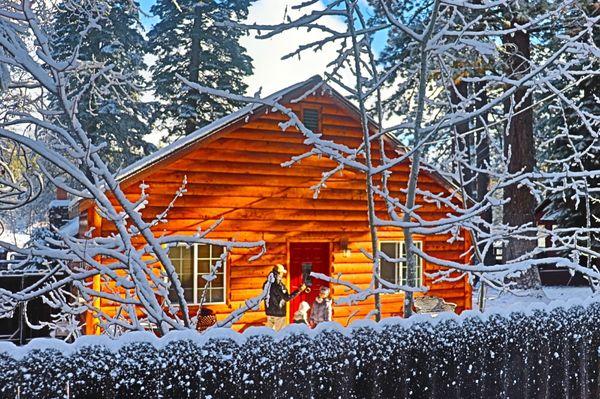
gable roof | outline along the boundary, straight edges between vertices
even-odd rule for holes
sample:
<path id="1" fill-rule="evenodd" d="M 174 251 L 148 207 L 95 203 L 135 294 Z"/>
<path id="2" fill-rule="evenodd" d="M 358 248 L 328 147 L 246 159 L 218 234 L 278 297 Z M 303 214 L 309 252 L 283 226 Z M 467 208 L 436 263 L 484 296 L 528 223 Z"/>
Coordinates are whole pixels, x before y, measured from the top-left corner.
<path id="1" fill-rule="evenodd" d="M 267 106 L 260 104 L 250 104 L 237 111 L 230 114 L 196 130 L 190 134 L 177 140 L 170 144 L 124 168 L 118 173 L 117 178 L 120 181 L 126 180 L 151 167 L 157 163 L 172 157 L 180 151 L 211 136 L 212 135 L 233 124 L 249 117 L 256 113 Z M 299 102 L 302 98 L 296 98 L 297 95 L 304 96 L 311 94 L 320 89 L 328 91 L 334 97 L 338 100 L 353 114 L 358 115 L 360 110 L 344 96 L 339 93 L 329 85 L 317 74 L 304 81 L 294 84 L 272 94 L 264 99 L 270 101 L 292 100 Z M 401 142 L 390 133 L 386 136 L 393 141 L 400 149 L 405 150 Z M 370 118 L 369 122 L 374 128 L 378 125 Z"/>
<path id="2" fill-rule="evenodd" d="M 197 130 L 183 137 L 147 156 L 142 158 L 120 171 L 117 175 L 117 180 L 123 182 L 139 175 L 156 165 L 173 158 L 194 145 L 239 122 L 247 122 L 250 117 L 265 110 L 268 106 L 260 104 L 250 104 Z M 264 99 L 271 101 L 290 102 L 299 102 L 308 95 L 313 94 L 319 90 L 326 91 L 353 115 L 360 116 L 358 107 L 324 81 L 319 75 L 314 75 L 306 80 L 289 86 L 270 95 Z M 429 172 L 445 187 L 451 190 L 456 190 L 457 185 L 435 171 Z M 407 153 L 407 149 L 392 133 L 386 133 L 386 137 L 396 145 L 396 149 Z M 373 119 L 369 118 L 368 122 L 373 129 L 377 129 L 378 125 Z"/>
<path id="3" fill-rule="evenodd" d="M 210 136 L 231 125 L 256 113 L 262 108 L 266 108 L 266 106 L 259 104 L 250 104 L 232 113 L 196 130 L 188 135 L 179 139 L 149 155 L 137 161 L 125 168 L 116 176 L 119 181 L 127 179 L 149 168 L 159 162 L 171 157 L 180 151 Z M 304 81 L 294 84 L 276 92 L 264 99 L 270 101 L 281 100 L 303 89 L 314 91 L 326 84 L 323 81 L 320 76 L 316 75 Z"/>

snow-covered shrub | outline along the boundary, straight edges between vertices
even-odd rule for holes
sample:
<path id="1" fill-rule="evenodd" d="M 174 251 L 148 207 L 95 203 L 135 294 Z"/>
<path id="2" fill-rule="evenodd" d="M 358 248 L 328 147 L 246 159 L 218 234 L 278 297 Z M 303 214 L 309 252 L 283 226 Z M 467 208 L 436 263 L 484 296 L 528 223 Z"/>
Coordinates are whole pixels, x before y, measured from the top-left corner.
<path id="1" fill-rule="evenodd" d="M 18 391 L 22 398 L 92 398 L 96 399 L 137 398 L 262 398 L 273 397 L 314 398 L 354 398 L 387 397 L 401 398 L 562 397 L 592 398 L 600 397 L 599 373 L 600 369 L 600 304 L 523 311 L 500 315 L 448 317 L 387 321 L 383 324 L 363 324 L 343 331 L 331 325 L 318 332 L 296 327 L 275 335 L 258 329 L 233 339 L 229 330 L 214 330 L 214 338 L 194 334 L 161 342 L 149 334 L 147 341 L 116 341 L 107 347 L 100 341 L 63 353 L 50 344 L 46 350 L 37 343 L 32 350 L 0 352 L 0 398 L 15 398 Z"/>
<path id="2" fill-rule="evenodd" d="M 324 330 L 317 335 L 312 341 L 312 350 L 309 357 L 311 361 L 311 370 L 312 392 L 315 398 L 345 398 L 350 397 L 351 387 L 354 382 L 354 372 L 352 361 L 356 355 L 355 349 L 353 347 L 352 340 L 340 332 L 335 330 Z"/>
<path id="3" fill-rule="evenodd" d="M 0 398 L 3 399 L 14 398 L 16 397 L 18 381 L 19 381 L 17 363 L 8 353 L 0 353 Z"/>
<path id="4" fill-rule="evenodd" d="M 180 398 L 196 398 L 200 397 L 201 387 L 200 379 L 205 363 L 202 354 L 204 350 L 188 340 L 172 341 L 163 349 L 162 354 L 164 363 L 163 367 L 164 371 L 162 377 L 164 393 L 167 397 Z"/>
<path id="5" fill-rule="evenodd" d="M 238 392 L 238 380 L 239 374 L 234 366 L 236 356 L 239 352 L 239 347 L 236 342 L 230 339 L 212 339 L 203 346 L 200 351 L 201 356 L 199 360 L 202 365 L 200 372 L 200 387 L 201 397 L 206 398 L 228 398 L 239 397 Z"/>
<path id="6" fill-rule="evenodd" d="M 268 397 L 272 387 L 276 384 L 277 379 L 276 371 L 278 367 L 277 362 L 288 361 L 294 361 L 291 359 L 284 359 L 281 355 L 279 347 L 272 337 L 267 335 L 256 335 L 249 337 L 246 341 L 245 345 L 241 346 L 236 358 L 236 362 L 234 366 L 238 373 L 240 393 L 243 397 L 251 399 L 256 399 Z"/>
<path id="7" fill-rule="evenodd" d="M 313 357 L 314 352 L 313 345 L 313 340 L 305 334 L 300 333 L 296 333 L 288 336 L 278 342 L 275 342 L 274 349 L 279 354 L 278 358 L 284 361 L 275 361 L 275 385 L 271 387 L 273 397 L 284 398 L 310 398 L 315 396 L 311 394 L 311 388 L 314 374 L 318 373 L 319 368 L 315 367 Z"/>
<path id="8" fill-rule="evenodd" d="M 390 360 L 383 357 L 378 352 L 384 341 L 381 340 L 379 334 L 375 334 L 371 328 L 363 327 L 354 331 L 351 337 L 353 346 L 355 349 L 354 359 L 352 360 L 356 380 L 355 385 L 355 392 L 358 397 L 379 397 L 378 381 L 381 371 L 381 363 L 386 363 Z"/>
<path id="9" fill-rule="evenodd" d="M 114 397 L 116 383 L 112 372 L 117 369 L 117 356 L 105 347 L 97 345 L 83 347 L 74 352 L 69 358 L 68 363 L 68 369 L 72 376 L 70 380 L 70 396 L 82 399 L 90 399 L 106 397 Z"/>
<path id="10" fill-rule="evenodd" d="M 73 376 L 69 372 L 69 360 L 59 351 L 55 349 L 46 349 L 42 350 L 34 350 L 27 354 L 23 359 L 18 362 L 18 371 L 20 398 L 52 399 L 65 397 L 68 389 L 67 385 Z"/>
<path id="11" fill-rule="evenodd" d="M 115 363 L 116 367 L 111 373 L 115 382 L 116 397 L 120 398 L 135 399 L 149 399 L 160 398 L 164 371 L 159 351 L 154 346 L 149 343 L 143 342 L 135 342 L 123 346 L 115 355 Z"/>

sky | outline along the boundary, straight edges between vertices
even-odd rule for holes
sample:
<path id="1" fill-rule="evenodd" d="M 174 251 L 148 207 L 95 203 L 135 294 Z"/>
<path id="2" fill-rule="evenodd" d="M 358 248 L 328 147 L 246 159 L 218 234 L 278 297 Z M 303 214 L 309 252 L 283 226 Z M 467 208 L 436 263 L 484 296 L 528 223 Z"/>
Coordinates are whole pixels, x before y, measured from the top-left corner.
<path id="1" fill-rule="evenodd" d="M 316 31 L 309 32 L 301 31 L 291 31 L 284 34 L 266 40 L 256 39 L 252 33 L 244 37 L 241 42 L 253 60 L 254 74 L 246 78 L 245 82 L 248 86 L 247 94 L 252 95 L 262 87 L 262 95 L 266 95 L 280 89 L 308 78 L 316 74 L 322 75 L 330 61 L 335 58 L 335 47 L 327 46 L 320 52 L 307 52 L 298 57 L 286 60 L 280 60 L 284 55 L 295 49 L 298 43 L 304 43 L 320 38 L 322 34 Z M 258 0 L 250 6 L 248 23 L 273 24 L 282 22 L 287 6 L 289 15 L 293 17 L 290 6 L 302 2 L 302 0 Z M 141 7 L 146 15 L 142 15 L 142 21 L 147 30 L 158 19 L 150 15 L 150 8 L 157 0 L 140 0 Z M 338 30 L 345 30 L 343 20 L 336 17 L 329 17 L 327 25 Z M 384 35 L 378 35 L 375 39 L 375 48 L 380 49 L 384 44 L 385 39 Z M 369 12 L 366 0 L 361 0 L 362 8 Z M 324 7 L 323 0 L 312 7 Z"/>

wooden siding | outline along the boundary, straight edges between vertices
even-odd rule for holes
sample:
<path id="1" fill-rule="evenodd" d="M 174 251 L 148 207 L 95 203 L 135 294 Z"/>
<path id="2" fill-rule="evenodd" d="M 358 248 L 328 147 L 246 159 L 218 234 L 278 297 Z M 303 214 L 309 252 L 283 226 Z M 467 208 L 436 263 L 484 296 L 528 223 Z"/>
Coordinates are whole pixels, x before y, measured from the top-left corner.
<path id="1" fill-rule="evenodd" d="M 247 123 L 214 135 L 174 159 L 159 163 L 137 177 L 129 178 L 124 186 L 125 192 L 133 198 L 139 194 L 139 186 L 142 181 L 148 186 L 149 203 L 142 214 L 149 219 L 165 209 L 185 177 L 188 182 L 186 195 L 178 199 L 168 216 L 168 222 L 161 225 L 157 232 L 192 234 L 200 227 L 205 229 L 221 218 L 225 219 L 211 237 L 241 241 L 266 240 L 267 253 L 253 263 L 249 260 L 256 250 L 234 249 L 228 256 L 227 304 L 212 306 L 220 319 L 242 304 L 244 300 L 260 293 L 264 280 L 275 263 L 288 263 L 288 244 L 297 241 L 327 241 L 332 243 L 331 275 L 343 274 L 342 278 L 361 286 L 368 286 L 371 274 L 371 265 L 360 249 L 371 249 L 367 221 L 365 178 L 361 172 L 346 169 L 332 178 L 316 200 L 310 187 L 319 181 L 321 174 L 335 165 L 330 159 L 313 156 L 290 168 L 281 167 L 281 163 L 308 150 L 302 135 L 293 129 L 283 133 L 277 124 L 286 119 L 277 113 L 261 113 L 252 117 Z M 359 121 L 331 95 L 307 97 L 302 103 L 290 106 L 298 112 L 301 106 L 321 108 L 322 112 L 321 126 L 325 138 L 354 147 L 361 143 L 361 133 Z M 460 262 L 468 244 L 467 239 L 451 244 L 447 243 L 448 236 L 416 237 L 422 241 L 424 250 L 435 257 Z M 457 304 L 459 312 L 471 306 L 471 286 L 464 279 L 431 286 L 431 293 Z M 365 315 L 373 308 L 373 299 L 354 306 L 335 306 L 334 318 L 345 326 L 355 311 L 354 319 Z M 407 186 L 409 163 L 405 162 L 394 169 L 390 184 L 391 191 L 397 193 Z M 403 294 L 382 295 L 384 316 L 401 315 Z M 448 214 L 448 210 L 418 199 L 421 217 L 431 221 Z M 421 188 L 436 193 L 448 193 L 446 185 L 424 171 L 419 178 Z M 240 328 L 265 322 L 263 309 L 247 313 L 235 327 Z M 402 233 L 396 229 L 381 228 L 379 238 L 402 240 Z M 334 298 L 347 294 L 345 287 L 333 286 Z M 104 236 L 115 230 L 104 222 L 99 230 Z M 377 201 L 378 216 L 385 218 L 384 203 Z M 436 266 L 426 263 L 423 270 L 430 272 L 437 270 Z M 342 239 L 348 242 L 348 251 L 342 251 L 339 244 Z M 379 159 L 379 144 L 373 148 L 374 159 Z M 393 144 L 389 142 L 388 155 L 393 156 Z"/>

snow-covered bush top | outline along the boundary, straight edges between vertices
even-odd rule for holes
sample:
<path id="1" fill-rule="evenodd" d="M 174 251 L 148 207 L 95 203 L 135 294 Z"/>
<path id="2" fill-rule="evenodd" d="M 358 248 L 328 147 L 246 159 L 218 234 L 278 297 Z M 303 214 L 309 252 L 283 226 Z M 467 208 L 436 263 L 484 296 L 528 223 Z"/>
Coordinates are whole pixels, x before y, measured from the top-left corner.
<path id="1" fill-rule="evenodd" d="M 48 338 L 36 338 L 26 345 L 18 346 L 9 341 L 0 342 L 0 353 L 5 353 L 16 359 L 20 359 L 32 351 L 53 349 L 67 355 L 89 346 L 101 345 L 114 352 L 129 344 L 143 342 L 151 344 L 158 350 L 162 349 L 174 341 L 189 340 L 200 346 L 204 346 L 208 341 L 218 339 L 225 339 L 234 341 L 237 345 L 244 345 L 247 341 L 259 336 L 265 336 L 280 341 L 294 335 L 301 334 L 312 338 L 317 337 L 325 331 L 335 331 L 350 337 L 355 330 L 366 328 L 376 331 L 391 327 L 410 329 L 413 325 L 426 323 L 433 327 L 437 325 L 451 320 L 459 324 L 471 319 L 478 319 L 485 322 L 491 318 L 500 317 L 510 317 L 514 314 L 521 314 L 527 316 L 531 316 L 540 311 L 550 312 L 556 309 L 567 309 L 600 303 L 600 298 L 592 297 L 582 298 L 572 298 L 567 301 L 554 301 L 548 304 L 541 303 L 514 304 L 501 310 L 497 309 L 481 312 L 474 310 L 465 311 L 459 315 L 449 312 L 436 315 L 424 314 L 417 314 L 408 319 L 397 317 L 390 317 L 378 322 L 368 319 L 357 319 L 346 328 L 337 322 L 329 322 L 321 323 L 313 329 L 301 324 L 291 324 L 278 333 L 269 328 L 263 327 L 250 327 L 242 333 L 237 332 L 229 328 L 212 328 L 204 333 L 199 333 L 193 330 L 173 331 L 162 337 L 158 337 L 149 331 L 128 333 L 115 339 L 105 336 L 88 335 L 80 337 L 73 343 L 67 343 L 61 340 Z"/>
<path id="2" fill-rule="evenodd" d="M 226 329 L 213 329 L 204 334 L 188 331 L 174 331 L 159 339 L 147 333 L 128 333 L 116 340 L 93 336 L 80 338 L 73 344 L 47 339 L 36 339 L 22 349 L 5 343 L 0 348 L 0 398 L 14 398 L 17 392 L 28 398 L 147 398 L 286 397 L 302 398 L 411 397 L 597 397 L 596 366 L 600 360 L 600 303 L 593 299 L 561 305 L 557 303 L 518 308 L 499 313 L 466 312 L 459 316 L 446 314 L 435 317 L 421 315 L 406 319 L 391 318 L 379 323 L 361 321 L 346 329 L 335 323 L 324 323 L 312 331 L 304 325 L 292 325 L 278 333 L 263 327 L 249 329 L 242 334 Z"/>

